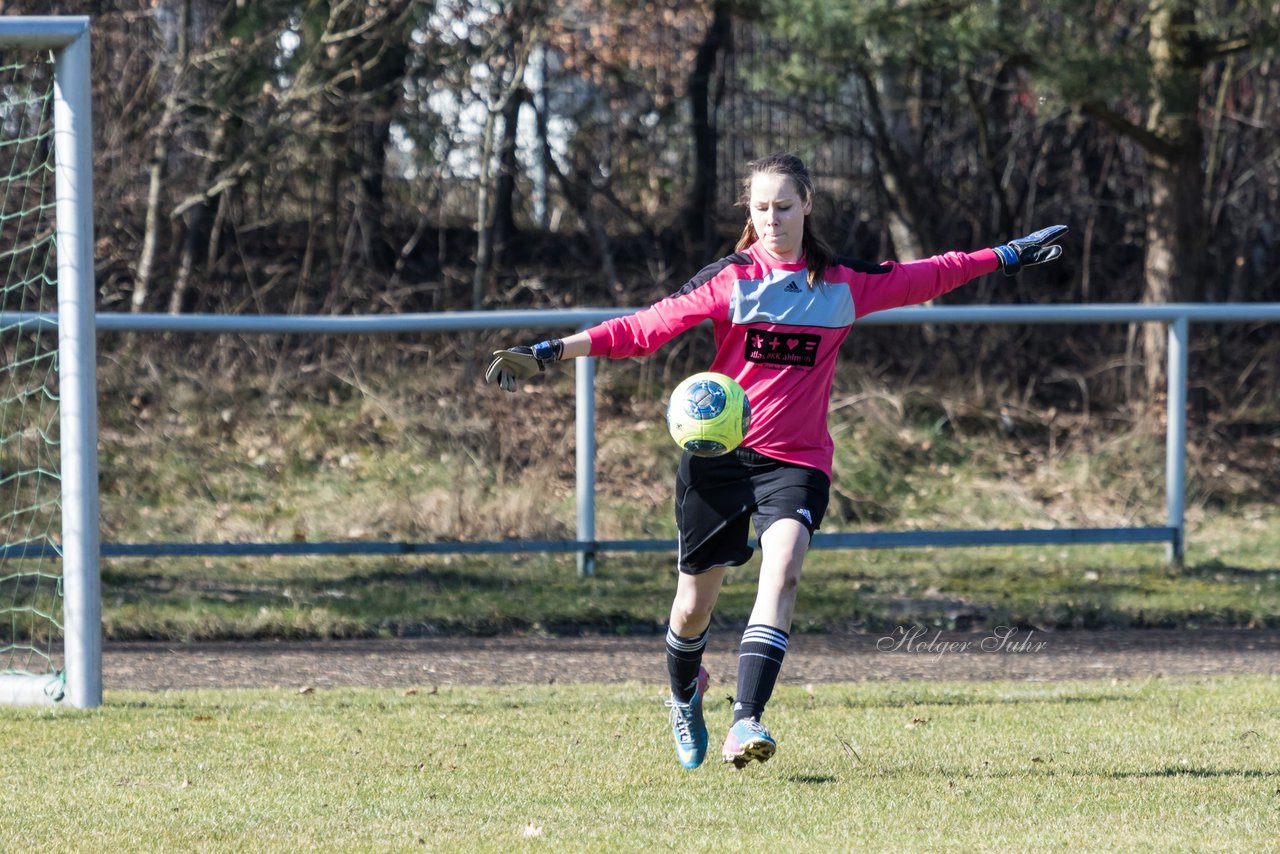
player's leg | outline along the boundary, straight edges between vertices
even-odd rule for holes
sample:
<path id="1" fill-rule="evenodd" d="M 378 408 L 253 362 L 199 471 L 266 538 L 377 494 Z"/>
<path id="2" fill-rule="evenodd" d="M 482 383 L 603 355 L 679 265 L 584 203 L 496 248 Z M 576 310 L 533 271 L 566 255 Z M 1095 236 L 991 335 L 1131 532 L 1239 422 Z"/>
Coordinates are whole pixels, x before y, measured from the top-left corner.
<path id="1" fill-rule="evenodd" d="M 770 525 L 760 539 L 762 559 L 757 596 L 748 624 L 767 625 L 786 633 L 790 631 L 801 573 L 811 536 L 807 527 L 797 519 L 783 518 Z"/>
<path id="2" fill-rule="evenodd" d="M 747 628 L 743 633 L 739 653 L 738 683 L 733 712 L 733 722 L 723 747 L 723 759 L 740 768 L 752 760 L 767 761 L 776 750 L 776 742 L 761 721 L 765 706 L 771 696 L 785 657 L 798 585 L 810 537 L 808 529 L 795 519 L 778 519 L 761 536 L 762 563 L 757 596 Z"/>
<path id="3" fill-rule="evenodd" d="M 829 493 L 829 480 L 824 473 L 808 468 L 780 465 L 756 477 L 760 505 L 755 517 L 763 557 L 756 600 L 740 645 L 737 689 L 732 726 L 723 746 L 723 758 L 740 768 L 752 760 L 765 761 L 775 753 L 776 743 L 760 719 L 775 687 L 787 649 L 800 576 L 811 538 L 825 512 Z"/>
<path id="4" fill-rule="evenodd" d="M 666 658 L 672 691 L 670 721 L 679 760 L 686 769 L 701 765 L 707 749 L 707 734 L 701 706 L 710 679 L 702 663 L 712 613 L 728 566 L 741 565 L 753 554 L 747 545 L 751 506 L 751 487 L 742 476 L 742 466 L 733 458 L 702 459 L 685 454 L 676 480 L 676 518 L 679 535 L 678 584 L 672 604 L 666 643 Z"/>
<path id="5" fill-rule="evenodd" d="M 685 769 L 700 767 L 705 758 L 708 738 L 703 711 L 703 703 L 710 677 L 702 664 L 712 612 L 727 568 L 722 566 L 697 574 L 679 573 L 677 591 L 672 604 L 666 643 L 666 658 L 673 696 L 666 704 L 670 710 L 669 719 L 679 761 Z"/>
<path id="6" fill-rule="evenodd" d="M 679 573 L 677 588 L 671 607 L 666 643 L 667 661 L 673 695 L 676 699 L 687 702 L 694 692 L 694 683 L 699 673 L 706 644 L 711 617 L 727 568 L 722 566 L 697 574 Z"/>
<path id="7" fill-rule="evenodd" d="M 677 700 L 687 701 L 693 690 L 693 683 L 698 674 L 711 617 L 727 567 L 740 565 L 750 559 L 753 553 L 747 544 L 753 499 L 752 486 L 747 477 L 747 470 L 734 455 L 718 458 L 699 458 L 686 453 L 681 461 L 676 480 L 675 509 L 678 534 L 678 585 L 671 609 L 667 641 L 667 659 L 672 682 L 672 693 Z"/>

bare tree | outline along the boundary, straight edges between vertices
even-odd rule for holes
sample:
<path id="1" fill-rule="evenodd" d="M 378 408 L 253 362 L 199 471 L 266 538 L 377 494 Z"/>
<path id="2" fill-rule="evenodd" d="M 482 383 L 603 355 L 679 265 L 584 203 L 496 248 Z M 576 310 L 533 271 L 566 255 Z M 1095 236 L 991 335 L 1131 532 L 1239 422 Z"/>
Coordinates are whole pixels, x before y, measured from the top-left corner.
<path id="1" fill-rule="evenodd" d="M 141 312 L 145 307 L 151 288 L 158 251 L 162 218 L 161 209 L 165 201 L 164 187 L 168 173 L 176 128 L 187 103 L 184 89 L 190 61 L 189 35 L 192 7 L 192 0 L 179 0 L 176 21 L 174 25 L 176 46 L 172 59 L 172 67 L 162 62 L 157 65 L 157 77 L 169 77 L 168 87 L 161 98 L 161 114 L 153 133 L 154 139 L 151 158 L 143 240 L 139 256 L 130 305 L 133 313 Z M 160 41 L 164 41 L 163 31 Z"/>
<path id="2" fill-rule="evenodd" d="M 693 179 L 686 207 L 685 219 L 686 231 L 697 251 L 704 255 L 711 255 L 719 241 L 716 231 L 716 207 L 718 174 L 717 151 L 719 140 L 719 108 L 725 91 L 723 55 L 732 50 L 732 21 L 730 3 L 725 0 L 717 0 L 712 5 L 712 17 L 696 55 L 688 84 L 688 97 L 691 108 L 691 128 L 693 139 Z M 718 84 L 713 86 L 713 77 L 719 67 Z"/>
<path id="3" fill-rule="evenodd" d="M 472 293 L 472 306 L 477 309 L 482 306 L 493 262 L 493 232 L 491 196 L 494 190 L 493 160 L 495 155 L 498 122 L 510 109 L 510 132 L 514 135 L 518 106 L 511 106 L 522 98 L 524 73 L 542 27 L 544 10 L 541 0 L 517 0 L 509 3 L 499 3 L 493 24 L 494 34 L 478 68 L 483 70 L 478 80 L 486 112 L 480 147 L 475 229 L 478 238 Z M 508 162 L 513 166 L 513 156 Z"/>
<path id="4" fill-rule="evenodd" d="M 1274 20 L 1261 22 L 1253 30 L 1216 38 L 1209 36 L 1199 0 L 1151 0 L 1147 11 L 1150 96 L 1146 123 L 1139 125 L 1097 100 L 1084 101 L 1086 111 L 1104 124 L 1136 142 L 1145 152 L 1148 169 L 1149 202 L 1145 219 L 1145 252 L 1142 299 L 1146 304 L 1202 300 L 1206 294 L 1208 214 L 1204 149 L 1205 130 L 1201 122 L 1202 82 L 1208 67 L 1228 56 L 1250 50 L 1261 44 L 1272 46 L 1279 33 Z M 1142 330 L 1142 352 L 1145 380 L 1150 397 L 1164 390 L 1167 344 L 1163 325 L 1147 323 Z"/>

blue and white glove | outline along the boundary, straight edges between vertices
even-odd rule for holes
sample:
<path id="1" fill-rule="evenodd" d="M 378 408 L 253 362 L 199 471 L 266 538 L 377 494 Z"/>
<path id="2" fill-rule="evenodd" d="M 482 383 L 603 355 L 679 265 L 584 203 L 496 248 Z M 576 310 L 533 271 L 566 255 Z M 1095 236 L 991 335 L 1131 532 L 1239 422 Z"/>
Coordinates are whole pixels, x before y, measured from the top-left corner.
<path id="1" fill-rule="evenodd" d="M 1056 259 L 1062 254 L 1063 248 L 1058 245 L 1050 245 L 1069 229 L 1066 225 L 1054 225 L 1037 231 L 1028 236 L 1009 241 L 1009 243 L 993 247 L 1000 261 L 1000 269 L 1008 276 L 1016 275 L 1024 266 L 1039 264 Z"/>
<path id="2" fill-rule="evenodd" d="M 518 381 L 527 379 L 545 370 L 547 364 L 560 360 L 563 352 L 563 342 L 559 339 L 553 339 L 528 346 L 520 346 L 493 352 L 493 359 L 486 372 L 485 377 L 487 383 L 497 383 L 501 389 L 512 393 L 516 390 Z"/>

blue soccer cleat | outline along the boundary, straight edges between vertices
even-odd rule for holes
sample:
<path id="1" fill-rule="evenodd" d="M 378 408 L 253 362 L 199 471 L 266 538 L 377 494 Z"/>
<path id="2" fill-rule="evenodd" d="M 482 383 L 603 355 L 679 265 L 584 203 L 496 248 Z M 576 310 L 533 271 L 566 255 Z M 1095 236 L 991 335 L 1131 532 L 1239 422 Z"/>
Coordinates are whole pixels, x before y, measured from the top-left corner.
<path id="1" fill-rule="evenodd" d="M 754 718 L 743 718 L 733 724 L 725 740 L 722 750 L 724 763 L 733 763 L 735 768 L 742 769 L 753 760 L 764 762 L 773 756 L 777 748 L 777 744 L 763 724 Z"/>
<path id="2" fill-rule="evenodd" d="M 703 715 L 703 701 L 709 681 L 709 676 L 705 668 L 700 668 L 695 684 L 694 694 L 688 702 L 682 702 L 673 697 L 664 703 L 670 710 L 670 720 L 678 759 L 683 768 L 690 769 L 698 768 L 703 762 L 707 751 L 708 737 Z"/>

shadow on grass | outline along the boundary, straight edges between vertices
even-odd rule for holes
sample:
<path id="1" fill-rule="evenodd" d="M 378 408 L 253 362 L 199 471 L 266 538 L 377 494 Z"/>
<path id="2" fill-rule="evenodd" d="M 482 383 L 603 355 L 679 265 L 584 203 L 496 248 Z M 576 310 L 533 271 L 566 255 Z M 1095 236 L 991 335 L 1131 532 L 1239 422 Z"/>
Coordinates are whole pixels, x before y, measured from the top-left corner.
<path id="1" fill-rule="evenodd" d="M 1185 578 L 1193 577 L 1218 581 L 1230 578 L 1243 582 L 1248 581 L 1268 580 L 1280 570 L 1280 565 L 1264 568 L 1253 568 L 1230 565 L 1217 560 L 1212 560 L 1182 567 L 1175 575 Z"/>
<path id="2" fill-rule="evenodd" d="M 785 778 L 791 782 L 799 784 L 810 785 L 820 785 L 836 783 L 838 780 L 835 776 L 829 775 L 790 775 Z"/>
<path id="3" fill-rule="evenodd" d="M 905 707 L 920 708 L 931 706 L 956 707 L 975 707 L 1040 704 L 1051 705 L 1090 704 L 1120 702 L 1145 702 L 1142 696 L 1114 693 L 1107 693 L 1087 696 L 963 697 L 931 697 L 914 694 L 909 697 L 870 700 L 846 699 L 839 704 L 844 708 L 867 709 L 901 709 Z"/>
<path id="4" fill-rule="evenodd" d="M 1181 778 L 1215 780 L 1280 779 L 1280 771 L 1269 771 L 1254 769 L 1216 769 L 1171 767 L 1139 771 L 1098 771 L 1075 768 L 1053 767 L 1051 759 L 1046 762 L 1032 760 L 1032 764 L 1024 767 L 1003 769 L 988 769 L 978 772 L 967 769 L 939 769 L 930 773 L 939 776 L 969 781 L 1001 780 L 1029 777 L 1046 778 L 1111 780 L 1172 779 Z M 919 767 L 881 767 L 872 758 L 864 766 L 866 773 L 872 776 L 887 778 L 912 778 L 922 776 Z"/>
<path id="5" fill-rule="evenodd" d="M 1175 767 L 1165 767 L 1167 768 L 1142 771 L 1117 772 L 1101 775 L 1115 779 L 1155 779 L 1185 777 L 1210 779 L 1225 778 L 1273 778 L 1280 777 L 1280 771 L 1265 771 L 1253 769 L 1214 769 Z"/>
<path id="6" fill-rule="evenodd" d="M 103 569 L 102 576 L 103 584 L 114 588 L 127 588 L 155 593 L 169 593 L 175 591 L 200 594 L 227 594 L 241 596 L 274 595 L 277 590 L 297 587 L 328 590 L 366 590 L 372 585 L 403 585 L 429 590 L 458 589 L 486 590 L 507 589 L 531 582 L 525 580 L 489 572 L 421 565 L 410 569 L 383 567 L 372 571 L 335 577 L 290 576 L 279 578 L 265 577 L 254 582 L 220 580 L 189 576 L 180 577 L 158 573 L 141 573 Z"/>
<path id="7" fill-rule="evenodd" d="M 322 586 L 330 588 L 363 589 L 372 584 L 398 584 L 420 586 L 433 590 L 465 588 L 483 590 L 509 589 L 532 583 L 529 579 L 513 575 L 506 575 L 487 569 L 456 569 L 419 565 L 411 569 L 401 569 L 385 566 L 368 572 L 351 574 L 340 579 L 323 582 Z"/>

